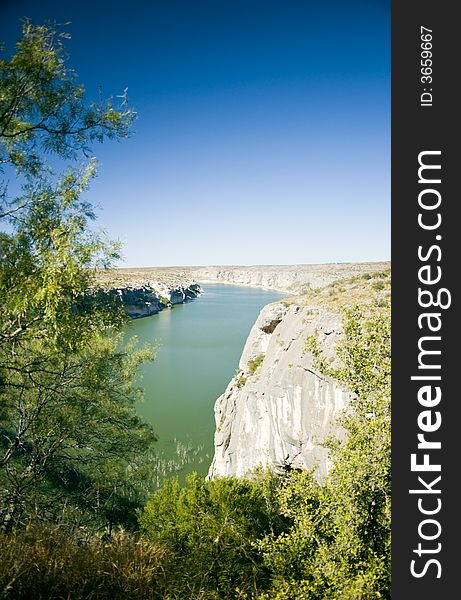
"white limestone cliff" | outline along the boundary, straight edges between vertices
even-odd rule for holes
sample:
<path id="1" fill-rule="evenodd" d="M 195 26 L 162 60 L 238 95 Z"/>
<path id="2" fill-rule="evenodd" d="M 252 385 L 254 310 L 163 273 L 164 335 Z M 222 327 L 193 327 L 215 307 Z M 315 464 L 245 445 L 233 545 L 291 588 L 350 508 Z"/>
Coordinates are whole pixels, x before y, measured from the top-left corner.
<path id="1" fill-rule="evenodd" d="M 241 476 L 261 465 L 279 468 L 317 468 L 318 479 L 324 477 L 328 469 L 327 451 L 319 443 L 335 430 L 335 420 L 341 410 L 347 406 L 351 396 L 339 384 L 317 371 L 313 365 L 314 357 L 306 347 L 308 336 L 315 336 L 325 355 L 334 359 L 335 348 L 343 332 L 340 315 L 319 308 L 299 306 L 281 301 L 264 307 L 250 333 L 239 364 L 239 369 L 222 396 L 216 401 L 215 410 L 216 429 L 214 458 L 209 471 L 209 477 L 232 475 Z"/>
<path id="2" fill-rule="evenodd" d="M 287 265 L 277 266 L 273 265 L 251 266 L 209 266 L 197 268 L 188 268 L 188 274 L 200 283 L 220 283 L 254 287 L 275 290 L 288 293 L 297 293 L 311 289 L 322 288 L 336 281 L 367 273 L 372 273 L 388 267 L 390 263 L 331 263 L 333 264 L 295 265 Z"/>
<path id="3" fill-rule="evenodd" d="M 143 280 L 145 281 L 134 281 L 117 287 L 101 288 L 91 291 L 90 294 L 96 297 L 108 299 L 122 305 L 127 315 L 132 318 L 139 318 L 153 315 L 168 307 L 188 302 L 202 294 L 202 290 L 200 286 L 194 282 L 183 284 L 184 283 L 168 284 L 157 281 Z"/>

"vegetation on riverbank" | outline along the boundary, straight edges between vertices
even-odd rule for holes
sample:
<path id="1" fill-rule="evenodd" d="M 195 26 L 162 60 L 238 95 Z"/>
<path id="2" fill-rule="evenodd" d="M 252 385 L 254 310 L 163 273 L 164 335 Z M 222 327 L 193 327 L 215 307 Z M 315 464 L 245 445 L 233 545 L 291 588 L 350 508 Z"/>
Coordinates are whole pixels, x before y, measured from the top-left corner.
<path id="1" fill-rule="evenodd" d="M 363 313 L 369 316 L 379 314 L 388 309 L 391 299 L 391 269 L 389 267 L 377 271 L 339 280 L 323 288 L 313 289 L 306 289 L 301 293 L 284 300 L 287 305 L 294 304 L 315 308 L 322 308 L 335 311 L 356 305 L 361 305 Z"/>

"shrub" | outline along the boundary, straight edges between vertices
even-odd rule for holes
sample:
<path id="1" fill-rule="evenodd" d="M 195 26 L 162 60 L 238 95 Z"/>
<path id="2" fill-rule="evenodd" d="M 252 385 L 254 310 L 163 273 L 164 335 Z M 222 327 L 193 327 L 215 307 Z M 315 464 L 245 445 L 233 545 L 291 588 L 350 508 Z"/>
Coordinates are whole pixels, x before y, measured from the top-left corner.
<path id="1" fill-rule="evenodd" d="M 139 518 L 143 535 L 156 546 L 164 546 L 175 559 L 167 576 L 166 590 L 173 598 L 212 597 L 229 599 L 236 597 L 238 587 L 241 598 L 246 594 L 256 594 L 257 590 L 267 588 L 269 581 L 269 571 L 263 564 L 262 557 L 254 545 L 257 540 L 265 535 L 276 535 L 286 529 L 288 521 L 280 515 L 277 498 L 279 479 L 270 474 L 260 474 L 252 479 L 220 478 L 206 482 L 195 473 L 187 477 L 185 486 L 181 487 L 177 479 L 171 480 L 153 495 Z M 191 596 L 192 589 L 205 595 Z M 213 592 L 216 596 L 207 596 Z"/>
<path id="2" fill-rule="evenodd" d="M 260 353 L 257 357 L 248 361 L 248 371 L 250 375 L 253 375 L 262 363 L 264 359 L 264 353 Z"/>
<path id="3" fill-rule="evenodd" d="M 237 378 L 236 383 L 237 388 L 240 388 L 244 386 L 248 378 L 242 375 Z"/>

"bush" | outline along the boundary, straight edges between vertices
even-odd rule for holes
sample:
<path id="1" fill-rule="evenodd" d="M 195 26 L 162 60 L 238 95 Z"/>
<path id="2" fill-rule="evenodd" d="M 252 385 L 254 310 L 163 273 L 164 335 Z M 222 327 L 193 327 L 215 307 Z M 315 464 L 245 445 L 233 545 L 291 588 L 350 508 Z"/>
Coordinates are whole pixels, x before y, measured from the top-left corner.
<path id="1" fill-rule="evenodd" d="M 264 359 L 264 354 L 262 353 L 255 357 L 255 358 L 248 361 L 248 371 L 250 375 L 253 375 L 262 363 Z"/>
<path id="2" fill-rule="evenodd" d="M 267 588 L 269 581 L 269 571 L 263 564 L 262 557 L 255 546 L 255 542 L 265 535 L 277 535 L 287 528 L 288 520 L 280 515 L 277 498 L 280 480 L 271 474 L 260 474 L 253 479 L 220 478 L 209 481 L 204 480 L 194 473 L 187 478 L 185 487 L 180 487 L 177 479 L 171 480 L 153 495 L 139 519 L 144 536 L 156 546 L 164 546 L 175 559 L 170 565 L 171 570 L 166 576 L 165 589 L 173 598 L 212 597 L 227 599 L 257 593 L 257 590 Z M 199 591 L 203 595 L 192 596 Z"/>
<path id="3" fill-rule="evenodd" d="M 237 378 L 236 383 L 237 388 L 240 388 L 244 386 L 248 378 L 242 375 Z"/>

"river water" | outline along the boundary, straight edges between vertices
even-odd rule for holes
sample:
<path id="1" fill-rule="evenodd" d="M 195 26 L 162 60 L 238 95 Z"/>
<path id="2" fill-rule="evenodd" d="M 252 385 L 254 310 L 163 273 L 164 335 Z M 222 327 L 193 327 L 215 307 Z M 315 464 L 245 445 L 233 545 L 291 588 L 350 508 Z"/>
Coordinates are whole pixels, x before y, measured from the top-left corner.
<path id="1" fill-rule="evenodd" d="M 165 465 L 165 475 L 170 475 L 176 470 L 182 479 L 185 474 L 194 470 L 205 476 L 211 462 L 213 454 L 213 438 L 215 426 L 213 409 L 215 400 L 222 394 L 238 366 L 238 362 L 247 337 L 262 307 L 283 297 L 281 293 L 252 288 L 218 284 L 203 284 L 204 294 L 193 301 L 167 309 L 154 316 L 131 321 L 127 326 L 127 335 L 137 335 L 140 343 L 159 343 L 155 361 L 141 367 L 141 385 L 145 393 L 145 400 L 138 407 L 138 411 L 153 427 L 158 437 L 156 448 L 159 455 L 163 456 Z"/>

